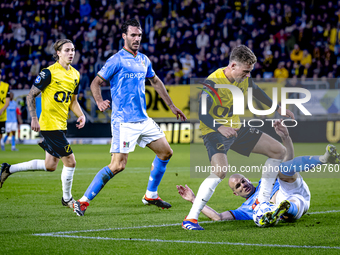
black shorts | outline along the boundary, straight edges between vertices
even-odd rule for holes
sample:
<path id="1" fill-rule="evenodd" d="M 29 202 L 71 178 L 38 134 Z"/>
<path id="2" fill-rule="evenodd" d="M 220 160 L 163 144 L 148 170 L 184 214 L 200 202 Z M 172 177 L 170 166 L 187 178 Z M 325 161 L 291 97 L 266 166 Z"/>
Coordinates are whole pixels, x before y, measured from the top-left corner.
<path id="1" fill-rule="evenodd" d="M 63 157 L 68 156 L 73 153 L 73 152 L 69 143 L 66 138 L 66 130 L 57 130 L 55 131 L 41 131 L 41 134 L 43 138 L 43 141 L 38 145 L 41 147 L 47 152 L 53 156 L 59 158 Z"/>
<path id="2" fill-rule="evenodd" d="M 0 134 L 2 134 L 6 133 L 5 122 L 6 124 L 5 120 L 4 122 L 0 122 Z"/>
<path id="3" fill-rule="evenodd" d="M 251 152 L 260 138 L 263 132 L 255 128 L 245 127 L 241 127 L 239 131 L 237 131 L 238 137 L 227 138 L 218 132 L 214 132 L 203 136 L 204 143 L 206 147 L 208 152 L 209 160 L 211 161 L 212 156 L 217 153 L 222 153 L 226 154 L 229 149 L 230 149 L 240 154 L 245 156 L 249 156 Z"/>

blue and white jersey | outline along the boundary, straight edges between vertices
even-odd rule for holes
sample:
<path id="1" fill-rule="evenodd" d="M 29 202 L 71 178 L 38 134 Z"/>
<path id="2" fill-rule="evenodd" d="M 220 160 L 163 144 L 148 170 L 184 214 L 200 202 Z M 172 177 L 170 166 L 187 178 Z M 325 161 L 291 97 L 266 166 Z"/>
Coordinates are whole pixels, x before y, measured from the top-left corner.
<path id="1" fill-rule="evenodd" d="M 261 180 L 260 179 L 258 186 L 257 186 L 255 191 L 252 196 L 247 199 L 240 207 L 235 210 L 230 210 L 230 211 L 233 215 L 236 221 L 237 220 L 253 220 L 253 214 L 252 205 L 255 201 L 258 196 L 261 184 Z M 271 198 L 279 189 L 280 185 L 277 179 L 274 185 L 273 190 L 271 194 Z"/>
<path id="2" fill-rule="evenodd" d="M 15 122 L 16 124 L 17 120 L 17 115 L 16 113 L 17 105 L 16 101 L 12 100 L 11 102 L 10 100 L 9 106 L 7 108 L 7 121 L 5 122 Z"/>
<path id="3" fill-rule="evenodd" d="M 97 75 L 104 80 L 110 82 L 111 95 L 112 99 L 112 111 L 111 122 L 137 122 L 145 120 L 148 118 L 146 111 L 145 86 L 145 79 L 154 77 L 155 75 L 151 62 L 146 55 L 138 52 L 136 55 L 124 48 L 107 60 L 105 64 Z"/>

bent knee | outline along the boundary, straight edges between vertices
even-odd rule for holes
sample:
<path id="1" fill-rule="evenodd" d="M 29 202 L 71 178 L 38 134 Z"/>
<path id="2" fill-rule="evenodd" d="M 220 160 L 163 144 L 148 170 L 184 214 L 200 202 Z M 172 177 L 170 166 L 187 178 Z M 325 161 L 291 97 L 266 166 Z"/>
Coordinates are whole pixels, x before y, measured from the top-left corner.
<path id="1" fill-rule="evenodd" d="M 162 160 L 168 160 L 172 157 L 173 153 L 173 151 L 170 147 L 169 149 L 163 152 L 159 155 L 157 155 L 159 159 L 160 158 Z"/>
<path id="2" fill-rule="evenodd" d="M 279 146 L 277 146 L 271 150 L 270 155 L 267 155 L 271 158 L 277 159 L 281 160 L 284 159 L 285 156 L 287 152 L 286 146 L 285 148 L 281 143 Z"/>
<path id="3" fill-rule="evenodd" d="M 56 170 L 58 168 L 55 166 L 46 166 L 46 171 L 52 172 Z"/>
<path id="4" fill-rule="evenodd" d="M 126 165 L 126 163 L 119 163 L 117 164 L 112 164 L 108 165 L 109 168 L 113 174 L 116 174 L 124 170 Z"/>

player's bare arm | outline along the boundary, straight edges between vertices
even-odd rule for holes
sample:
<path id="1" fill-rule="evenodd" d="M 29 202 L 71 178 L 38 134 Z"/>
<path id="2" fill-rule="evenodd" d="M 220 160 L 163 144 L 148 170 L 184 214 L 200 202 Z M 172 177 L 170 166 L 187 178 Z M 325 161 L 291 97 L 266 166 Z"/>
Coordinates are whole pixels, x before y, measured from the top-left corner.
<path id="1" fill-rule="evenodd" d="M 175 114 L 177 118 L 177 119 L 181 118 L 182 121 L 184 121 L 187 119 L 183 112 L 174 105 L 165 87 L 163 82 L 159 79 L 157 75 L 155 75 L 155 76 L 149 79 L 152 85 L 156 91 L 170 108 L 174 115 Z"/>
<path id="2" fill-rule="evenodd" d="M 289 117 L 293 119 L 295 119 L 295 117 L 294 113 L 287 109 L 286 110 L 286 115 L 282 115 L 281 112 L 281 111 L 282 110 L 280 106 L 277 110 L 277 111 L 280 115 L 285 117 Z"/>
<path id="3" fill-rule="evenodd" d="M 110 101 L 108 100 L 103 100 L 101 92 L 101 86 L 105 85 L 105 81 L 100 78 L 101 77 L 96 76 L 92 82 L 90 87 L 94 100 L 95 100 L 100 111 L 104 112 L 106 109 L 110 107 Z"/>
<path id="4" fill-rule="evenodd" d="M 36 103 L 35 99 L 41 92 L 41 90 L 37 88 L 37 87 L 33 85 L 29 93 L 26 98 L 27 102 L 27 106 L 32 119 L 31 123 L 31 127 L 33 131 L 39 132 L 40 131 L 40 127 L 36 112 Z"/>
<path id="5" fill-rule="evenodd" d="M 278 121 L 275 121 L 273 126 L 274 126 L 275 131 L 280 137 L 284 146 L 286 147 L 286 154 L 283 160 L 283 161 L 287 161 L 293 159 L 294 157 L 294 148 L 293 143 L 290 136 L 289 137 L 289 133 L 288 128 L 282 125 L 282 119 L 281 121 L 277 120 Z"/>
<path id="6" fill-rule="evenodd" d="M 230 220 L 234 220 L 234 218 L 232 214 L 228 211 L 227 211 L 220 213 L 216 212 L 215 210 L 210 207 L 206 205 L 202 210 L 201 212 L 209 218 L 214 221 Z M 177 188 L 179 193 L 182 197 L 184 199 L 192 203 L 193 203 L 195 199 L 195 194 L 186 184 L 184 188 L 182 185 L 176 185 L 176 189 Z"/>
<path id="7" fill-rule="evenodd" d="M 77 99 L 78 97 L 77 95 L 73 95 L 71 99 L 70 108 L 71 111 L 78 117 L 76 127 L 79 129 L 83 128 L 85 125 L 86 119 L 84 114 L 83 111 L 82 111 Z"/>

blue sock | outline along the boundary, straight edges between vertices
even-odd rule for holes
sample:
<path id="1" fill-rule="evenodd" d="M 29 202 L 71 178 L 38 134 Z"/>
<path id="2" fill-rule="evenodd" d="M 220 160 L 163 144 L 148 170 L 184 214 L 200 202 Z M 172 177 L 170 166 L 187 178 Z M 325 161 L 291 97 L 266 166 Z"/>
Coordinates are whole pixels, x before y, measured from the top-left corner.
<path id="1" fill-rule="evenodd" d="M 318 165 L 323 164 L 319 159 L 319 156 L 301 156 L 285 162 L 280 163 L 280 172 L 288 176 L 292 176 L 297 172 L 307 171 L 308 170 L 313 168 Z"/>
<path id="2" fill-rule="evenodd" d="M 154 167 L 150 174 L 149 180 L 147 188 L 148 191 L 152 191 L 153 192 L 157 191 L 158 187 L 165 172 L 166 171 L 166 167 L 169 161 L 169 160 L 160 160 L 156 154 L 155 160 L 154 158 L 153 165 Z"/>
<path id="3" fill-rule="evenodd" d="M 110 179 L 114 177 L 114 175 L 111 171 L 108 166 L 106 166 L 98 172 L 89 186 L 86 191 L 84 195 L 85 196 L 90 200 L 92 200 L 100 191 Z"/>
<path id="4" fill-rule="evenodd" d="M 5 144 L 8 138 L 8 135 L 6 135 L 3 140 L 4 145 Z"/>
<path id="5" fill-rule="evenodd" d="M 287 214 L 288 214 L 294 217 L 296 216 L 298 212 L 298 208 L 296 204 L 292 202 L 291 201 L 291 205 L 287 212 Z"/>
<path id="6" fill-rule="evenodd" d="M 12 146 L 15 147 L 15 137 L 16 136 L 12 135 Z"/>

